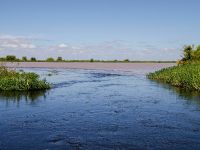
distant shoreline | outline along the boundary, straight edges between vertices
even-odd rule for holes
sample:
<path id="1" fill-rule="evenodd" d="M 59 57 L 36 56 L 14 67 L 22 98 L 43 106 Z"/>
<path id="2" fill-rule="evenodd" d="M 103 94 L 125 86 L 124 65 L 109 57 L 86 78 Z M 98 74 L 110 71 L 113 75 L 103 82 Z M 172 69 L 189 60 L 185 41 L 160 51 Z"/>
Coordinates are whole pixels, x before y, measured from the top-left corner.
<path id="1" fill-rule="evenodd" d="M 40 60 L 32 61 L 21 61 L 23 60 L 14 61 L 16 60 L 12 61 L 1 61 L 0 59 L 0 62 L 5 62 L 3 63 L 12 62 L 16 63 L 19 62 L 46 62 L 61 63 L 75 63 L 73 62 L 78 63 L 175 63 L 178 61 L 118 61 L 120 60 L 116 61 L 110 60 L 110 61 L 108 60 L 104 60 L 106 61 L 102 60 L 103 61 L 99 60 L 93 60 L 95 61 L 87 60 L 70 60 L 56 61 L 57 60 L 53 61 Z"/>
<path id="2" fill-rule="evenodd" d="M 163 68 L 170 67 L 176 65 L 175 63 L 139 63 L 133 62 L 135 63 L 128 62 L 130 63 L 110 62 L 109 63 L 103 62 L 3 62 L 5 66 L 13 68 L 43 68 L 68 69 L 88 69 L 107 70 L 117 70 L 128 71 L 132 71 L 138 69 L 142 69 L 142 70 L 146 69 L 157 70 Z"/>

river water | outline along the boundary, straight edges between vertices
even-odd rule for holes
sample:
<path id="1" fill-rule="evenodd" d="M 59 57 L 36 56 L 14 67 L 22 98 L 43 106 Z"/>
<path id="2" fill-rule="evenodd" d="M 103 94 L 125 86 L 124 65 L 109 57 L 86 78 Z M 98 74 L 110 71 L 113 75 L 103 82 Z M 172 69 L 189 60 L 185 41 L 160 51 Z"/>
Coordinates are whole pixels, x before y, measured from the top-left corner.
<path id="1" fill-rule="evenodd" d="M 26 71 L 32 71 L 41 75 L 41 78 L 45 78 L 52 83 L 53 88 L 47 91 L 27 92 L 0 92 L 0 150 L 14 150 L 63 149 L 146 149 L 150 150 L 157 149 L 200 149 L 200 98 L 198 93 L 188 92 L 146 79 L 145 74 L 152 70 L 118 71 L 91 70 L 77 69 L 23 69 Z"/>

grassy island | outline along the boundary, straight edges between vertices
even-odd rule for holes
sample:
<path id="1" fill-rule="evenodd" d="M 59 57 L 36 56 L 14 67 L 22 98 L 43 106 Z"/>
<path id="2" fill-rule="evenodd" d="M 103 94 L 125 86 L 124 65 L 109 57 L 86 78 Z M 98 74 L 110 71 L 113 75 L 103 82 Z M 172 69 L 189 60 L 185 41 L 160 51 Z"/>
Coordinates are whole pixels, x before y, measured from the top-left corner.
<path id="1" fill-rule="evenodd" d="M 40 80 L 38 75 L 34 73 L 18 72 L 16 70 L 12 70 L 7 68 L 3 66 L 1 66 L 0 69 L 0 90 L 3 91 L 24 91 L 39 90 L 43 90 L 48 89 L 50 88 L 50 84 L 45 81 L 47 80 Z"/>
<path id="2" fill-rule="evenodd" d="M 200 65 L 196 64 L 190 64 L 186 65 L 181 65 L 167 68 L 157 71 L 153 73 L 148 74 L 147 77 L 150 79 L 156 80 L 161 82 L 168 83 L 174 86 L 181 87 L 190 90 L 195 90 L 200 91 Z"/>
<path id="3" fill-rule="evenodd" d="M 183 58 L 177 62 L 178 64 L 177 66 L 166 68 L 160 70 L 153 73 L 150 73 L 146 76 L 150 79 L 156 80 L 160 82 L 168 83 L 171 85 L 183 88 L 189 90 L 193 90 L 200 91 L 200 46 L 197 46 L 195 49 L 194 46 L 185 46 L 183 52 Z"/>

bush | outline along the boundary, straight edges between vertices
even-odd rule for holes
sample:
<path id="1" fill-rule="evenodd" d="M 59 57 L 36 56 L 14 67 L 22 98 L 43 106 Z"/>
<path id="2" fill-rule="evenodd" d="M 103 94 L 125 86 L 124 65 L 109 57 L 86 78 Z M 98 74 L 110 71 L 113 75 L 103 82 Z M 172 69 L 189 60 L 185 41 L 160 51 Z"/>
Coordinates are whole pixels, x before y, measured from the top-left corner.
<path id="1" fill-rule="evenodd" d="M 27 61 L 27 57 L 25 55 L 23 58 L 22 56 L 22 61 Z"/>
<path id="2" fill-rule="evenodd" d="M 124 62 L 129 62 L 129 59 L 125 59 Z"/>
<path id="3" fill-rule="evenodd" d="M 90 59 L 90 62 L 94 62 L 94 59 Z"/>
<path id="4" fill-rule="evenodd" d="M 185 47 L 184 45 L 183 52 L 183 56 L 179 64 L 188 64 L 193 63 L 193 65 L 196 61 L 199 65 L 200 57 L 200 45 L 196 46 L 196 47 L 193 45 L 186 45 Z"/>
<path id="5" fill-rule="evenodd" d="M 30 61 L 31 60 L 32 61 L 36 61 L 36 58 L 35 57 L 31 57 Z"/>
<path id="6" fill-rule="evenodd" d="M 16 56 L 12 55 L 7 55 L 6 57 L 6 61 L 15 61 L 16 60 Z"/>
<path id="7" fill-rule="evenodd" d="M 14 70 L 8 70 L 6 67 L 2 66 L 0 68 L 0 90 L 3 91 L 24 91 L 37 90 L 41 90 L 48 89 L 50 88 L 50 84 L 45 81 L 47 80 L 40 80 L 38 75 L 34 73 L 17 72 Z"/>
<path id="8" fill-rule="evenodd" d="M 58 57 L 57 60 L 58 61 L 63 61 L 62 57 Z"/>
<path id="9" fill-rule="evenodd" d="M 45 60 L 48 62 L 53 62 L 54 60 L 54 58 L 50 57 Z"/>

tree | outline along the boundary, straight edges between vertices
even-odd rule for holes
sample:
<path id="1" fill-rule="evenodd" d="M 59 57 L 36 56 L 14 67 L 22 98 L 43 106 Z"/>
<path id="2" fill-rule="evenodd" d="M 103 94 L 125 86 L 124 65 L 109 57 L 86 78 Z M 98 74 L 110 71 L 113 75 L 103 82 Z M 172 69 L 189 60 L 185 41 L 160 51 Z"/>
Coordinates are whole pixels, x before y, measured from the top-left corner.
<path id="1" fill-rule="evenodd" d="M 200 51 L 200 46 L 199 44 L 196 48 L 196 51 Z"/>
<path id="2" fill-rule="evenodd" d="M 15 61 L 16 60 L 16 56 L 12 55 L 7 55 L 6 57 L 6 61 Z"/>
<path id="3" fill-rule="evenodd" d="M 198 45 L 194 51 L 193 49 L 192 55 L 192 59 L 197 60 L 199 60 L 200 58 L 200 45 Z"/>
<path id="4" fill-rule="evenodd" d="M 124 62 L 129 62 L 129 59 L 125 59 Z"/>
<path id="5" fill-rule="evenodd" d="M 191 45 L 188 45 L 184 46 L 184 51 L 183 49 L 184 55 L 184 56 L 182 60 L 187 61 L 192 59 L 192 54 L 193 50 Z"/>
<path id="6" fill-rule="evenodd" d="M 58 57 L 57 60 L 58 61 L 63 61 L 62 57 Z"/>
<path id="7" fill-rule="evenodd" d="M 36 58 L 35 57 L 31 57 L 30 61 L 31 60 L 32 61 L 36 61 Z"/>
<path id="8" fill-rule="evenodd" d="M 94 59 L 90 59 L 90 62 L 94 62 Z"/>
<path id="9" fill-rule="evenodd" d="M 27 57 L 25 56 L 23 56 L 22 59 L 22 61 L 27 61 Z"/>
<path id="10" fill-rule="evenodd" d="M 54 60 L 54 58 L 50 57 L 45 60 L 48 62 L 53 62 Z"/>

